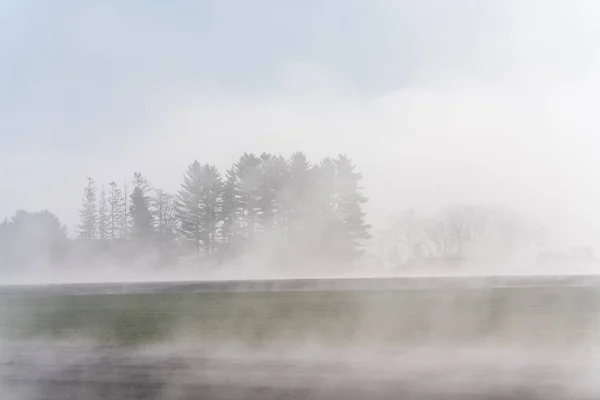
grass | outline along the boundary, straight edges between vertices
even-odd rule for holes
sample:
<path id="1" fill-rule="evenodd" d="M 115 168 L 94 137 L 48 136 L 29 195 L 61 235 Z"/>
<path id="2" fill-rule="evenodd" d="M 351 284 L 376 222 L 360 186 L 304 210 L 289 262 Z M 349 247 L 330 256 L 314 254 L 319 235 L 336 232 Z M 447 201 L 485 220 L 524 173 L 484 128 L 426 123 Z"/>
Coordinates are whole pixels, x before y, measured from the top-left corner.
<path id="1" fill-rule="evenodd" d="M 599 318 L 600 290 L 593 288 L 489 288 L 485 289 L 429 289 L 386 291 L 293 292 L 122 295 L 30 297 L 0 297 L 0 336 L 12 339 L 53 339 L 86 338 L 105 344 L 130 345 L 176 340 L 212 344 L 234 342 L 257 346 L 279 343 L 300 345 L 312 343 L 333 346 L 357 345 L 378 346 L 423 345 L 445 343 L 454 345 L 495 342 L 520 344 L 529 346 L 546 345 L 578 346 L 593 341 Z"/>

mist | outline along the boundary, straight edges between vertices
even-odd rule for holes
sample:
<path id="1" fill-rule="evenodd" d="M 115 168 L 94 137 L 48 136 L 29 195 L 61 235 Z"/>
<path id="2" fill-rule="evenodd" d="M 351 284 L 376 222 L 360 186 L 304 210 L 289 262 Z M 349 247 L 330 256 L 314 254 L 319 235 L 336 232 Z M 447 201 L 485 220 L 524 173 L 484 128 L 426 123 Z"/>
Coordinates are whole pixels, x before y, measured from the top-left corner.
<path id="1" fill-rule="evenodd" d="M 157 186 L 175 192 L 186 166 L 194 159 L 226 168 L 243 152 L 291 153 L 301 149 L 311 160 L 343 153 L 350 156 L 363 174 L 369 221 L 376 228 L 384 226 L 390 215 L 411 207 L 428 212 L 452 203 L 499 204 L 516 209 L 552 228 L 567 246 L 583 245 L 598 249 L 597 177 L 594 159 L 596 117 L 592 109 L 598 90 L 597 28 L 592 23 L 600 8 L 592 1 L 560 2 L 459 2 L 451 6 L 435 1 L 412 3 L 387 0 L 338 8 L 334 2 L 311 4 L 296 14 L 269 3 L 273 14 L 299 30 L 269 35 L 279 29 L 274 23 L 260 24 L 266 17 L 252 11 L 258 31 L 244 39 L 246 7 L 232 2 L 211 8 L 184 3 L 172 9 L 168 17 L 152 7 L 143 10 L 138 18 L 132 18 L 128 6 L 110 3 L 94 6 L 66 3 L 50 12 L 42 5 L 6 3 L 3 46 L 5 87 L 4 114 L 0 128 L 5 133 L 0 160 L 3 172 L 0 214 L 9 217 L 17 208 L 33 211 L 48 209 L 57 214 L 74 236 L 82 184 L 89 175 L 99 182 L 123 181 L 140 170 Z M 180 15 L 219 15 L 220 27 L 197 28 Z M 334 12 L 344 12 L 351 25 L 335 22 Z M 52 165 L 52 169 L 31 173 L 31 165 Z M 357 46 L 352 40 L 360 27 L 364 36 Z M 246 54 L 250 45 L 259 49 L 254 56 Z M 311 15 L 319 22 L 305 23 Z M 218 32 L 213 44 L 207 38 Z M 289 46 L 292 36 L 298 45 Z"/>
<path id="2" fill-rule="evenodd" d="M 308 0 L 294 4 L 271 0 L 184 0 L 176 3 L 13 0 L 0 1 L 0 287 L 0 392 L 14 400 L 121 398 L 382 398 L 597 398 L 599 299 L 597 277 L 600 261 L 600 171 L 598 167 L 600 82 L 600 3 L 593 0 L 418 0 Z"/>

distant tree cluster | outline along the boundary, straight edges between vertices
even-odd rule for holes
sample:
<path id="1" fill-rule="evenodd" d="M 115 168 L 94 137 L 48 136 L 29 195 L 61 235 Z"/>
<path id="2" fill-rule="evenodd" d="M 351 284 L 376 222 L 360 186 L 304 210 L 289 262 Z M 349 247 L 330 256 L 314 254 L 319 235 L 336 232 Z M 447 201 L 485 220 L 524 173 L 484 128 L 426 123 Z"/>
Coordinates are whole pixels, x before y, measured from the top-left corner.
<path id="1" fill-rule="evenodd" d="M 66 228 L 55 215 L 47 211 L 31 213 L 20 210 L 10 219 L 5 219 L 0 225 L 0 265 L 7 266 L 34 266 L 51 264 L 62 260 L 69 250 L 69 241 Z"/>
<path id="2" fill-rule="evenodd" d="M 361 256 L 365 242 L 370 236 L 362 206 L 368 201 L 362 194 L 360 183 L 362 177 L 348 157 L 341 155 L 335 158 L 327 158 L 314 165 L 309 162 L 304 154 L 297 152 L 288 158 L 272 154 L 243 154 L 235 164 L 223 174 L 215 166 L 195 161 L 188 166 L 178 192 L 172 194 L 151 186 L 142 173 L 134 173 L 132 182 L 119 185 L 114 181 L 99 189 L 94 179 L 88 178 L 82 194 L 78 232 L 80 245 L 87 242 L 87 250 L 134 255 L 152 248 L 167 260 L 179 256 L 218 261 L 235 258 L 251 252 L 262 255 L 272 261 L 286 263 L 316 259 L 332 262 L 349 263 Z"/>
<path id="3" fill-rule="evenodd" d="M 434 215 L 428 216 L 419 215 L 412 209 L 408 209 L 390 218 L 388 228 L 379 235 L 380 252 L 386 252 L 386 256 L 380 255 L 397 265 L 410 259 L 426 257 L 465 257 L 482 261 L 507 262 L 524 247 L 539 240 L 538 231 L 523 216 L 512 210 L 504 208 L 461 205 L 452 205 L 444 208 Z"/>

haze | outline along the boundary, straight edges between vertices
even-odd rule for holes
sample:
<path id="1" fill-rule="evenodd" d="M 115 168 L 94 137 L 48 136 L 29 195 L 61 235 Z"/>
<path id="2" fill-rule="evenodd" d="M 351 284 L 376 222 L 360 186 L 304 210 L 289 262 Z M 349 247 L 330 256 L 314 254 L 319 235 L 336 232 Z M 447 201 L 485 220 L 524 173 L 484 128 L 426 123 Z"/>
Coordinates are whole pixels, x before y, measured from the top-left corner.
<path id="1" fill-rule="evenodd" d="M 600 1 L 594 0 L 203 0 L 149 1 L 140 0 L 0 0 L 0 393 L 14 400 L 85 398 L 330 398 L 491 398 L 598 399 L 598 354 L 600 238 L 600 118 Z M 499 274 L 539 275 L 528 279 L 496 279 Z M 402 274 L 426 279 L 391 279 Z M 264 280 L 308 277 L 316 280 Z M 51 286 L 47 283 L 94 283 Z"/>
<path id="2" fill-rule="evenodd" d="M 383 225 L 388 216 L 410 206 L 427 212 L 451 203 L 502 204 L 516 209 L 561 233 L 564 242 L 600 249 L 600 170 L 597 155 L 599 121 L 596 110 L 600 90 L 600 4 L 594 1 L 440 0 L 403 1 L 399 0 L 310 0 L 292 5 L 273 0 L 239 1 L 120 2 L 0 0 L 0 194 L 0 216 L 9 216 L 19 208 L 33 211 L 48 208 L 73 230 L 86 176 L 101 182 L 129 180 L 133 171 L 142 171 L 153 184 L 175 192 L 187 165 L 195 159 L 226 168 L 244 151 L 286 153 L 302 149 L 312 160 L 344 152 L 350 156 L 364 176 L 365 194 L 369 197 L 368 218 L 375 228 Z"/>

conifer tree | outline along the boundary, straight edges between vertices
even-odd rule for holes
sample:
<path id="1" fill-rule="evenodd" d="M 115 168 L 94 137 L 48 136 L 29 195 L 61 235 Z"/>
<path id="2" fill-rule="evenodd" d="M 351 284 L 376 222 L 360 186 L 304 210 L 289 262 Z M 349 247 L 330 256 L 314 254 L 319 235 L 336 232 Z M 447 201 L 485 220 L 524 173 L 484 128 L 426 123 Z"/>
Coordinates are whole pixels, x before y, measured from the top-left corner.
<path id="1" fill-rule="evenodd" d="M 198 161 L 195 161 L 189 165 L 176 200 L 176 214 L 180 223 L 179 228 L 181 233 L 186 240 L 194 246 L 197 257 L 200 257 L 200 252 L 202 245 L 203 226 L 202 215 L 202 167 Z"/>
<path id="2" fill-rule="evenodd" d="M 127 240 L 130 236 L 130 227 L 131 221 L 129 216 L 130 212 L 130 194 L 128 191 L 128 186 L 126 180 L 123 185 L 123 201 L 121 207 L 121 217 L 122 225 L 121 239 Z"/>
<path id="3" fill-rule="evenodd" d="M 223 185 L 221 176 L 216 167 L 208 164 L 202 165 L 195 160 L 188 168 L 177 197 L 177 209 L 176 214 L 180 224 L 179 230 L 188 242 L 193 243 L 198 258 L 202 249 L 207 256 L 213 255 L 216 245 L 217 232 L 221 213 L 221 202 L 223 191 Z"/>
<path id="4" fill-rule="evenodd" d="M 244 153 L 234 167 L 235 171 L 236 184 L 236 188 L 240 209 L 239 219 L 244 236 L 250 240 L 254 239 L 255 232 L 260 226 L 260 203 L 259 205 L 260 196 L 259 189 L 263 180 L 260 166 L 261 162 L 259 158 L 253 154 L 249 153 Z"/>
<path id="5" fill-rule="evenodd" d="M 286 186 L 286 194 L 288 210 L 288 232 L 294 239 L 294 241 L 305 241 L 309 233 L 308 221 L 310 217 L 308 212 L 310 189 L 312 183 L 311 166 L 304 154 L 300 152 L 296 152 L 291 155 L 289 162 L 289 179 Z"/>
<path id="6" fill-rule="evenodd" d="M 149 192 L 150 188 L 147 181 L 142 175 L 141 173 L 134 173 L 133 185 L 133 189 L 131 193 L 130 200 L 129 212 L 131 219 L 131 230 L 132 238 L 142 242 L 149 242 L 153 235 L 153 217 L 150 208 L 150 199 Z"/>
<path id="7" fill-rule="evenodd" d="M 124 223 L 124 201 L 123 194 L 121 190 L 114 181 L 109 183 L 108 200 L 108 239 L 115 240 L 119 238 L 123 235 Z"/>
<path id="8" fill-rule="evenodd" d="M 105 189 L 102 187 L 99 198 L 98 207 L 98 238 L 103 241 L 110 238 L 110 224 L 110 219 L 108 199 Z"/>
<path id="9" fill-rule="evenodd" d="M 335 206 L 334 211 L 335 221 L 340 223 L 340 229 L 338 239 L 342 240 L 340 249 L 342 258 L 346 260 L 353 260 L 362 254 L 362 249 L 365 243 L 370 237 L 369 230 L 371 226 L 365 223 L 365 214 L 363 210 L 363 205 L 367 202 L 367 198 L 361 193 L 362 188 L 359 184 L 363 177 L 360 173 L 355 171 L 355 166 L 347 156 L 341 154 L 335 161 L 336 172 L 335 177 Z"/>
<path id="10" fill-rule="evenodd" d="M 261 181 L 258 190 L 258 197 L 257 204 L 260 223 L 266 230 L 273 226 L 277 212 L 277 191 L 274 178 L 272 171 L 274 166 L 275 158 L 272 154 L 262 153 L 260 156 L 259 168 L 261 176 Z"/>
<path id="11" fill-rule="evenodd" d="M 274 230 L 270 235 L 272 237 L 277 237 L 278 241 L 285 243 L 286 239 L 286 230 L 288 221 L 290 200 L 289 195 L 286 191 L 290 178 L 290 174 L 288 161 L 284 157 L 263 153 L 261 156 L 261 169 L 262 181 L 259 190 L 259 201 L 258 199 L 260 222 L 264 229 L 269 231 Z"/>
<path id="12" fill-rule="evenodd" d="M 87 240 L 92 240 L 97 238 L 98 232 L 98 214 L 96 192 L 96 186 L 95 181 L 91 178 L 87 178 L 87 183 L 84 189 L 84 192 L 81 207 L 79 211 L 80 221 L 78 228 L 80 237 Z"/>
<path id="13" fill-rule="evenodd" d="M 219 219 L 222 222 L 218 231 L 223 249 L 228 251 L 231 255 L 234 251 L 235 246 L 239 243 L 242 237 L 242 233 L 240 221 L 241 209 L 242 211 L 238 189 L 235 169 L 233 168 L 227 171 L 226 178 L 223 186 Z"/>
<path id="14" fill-rule="evenodd" d="M 222 178 L 219 171 L 215 166 L 206 164 L 203 168 L 204 179 L 203 186 L 203 212 L 205 231 L 204 247 L 207 255 L 212 255 L 215 250 L 216 246 L 218 225 L 220 221 L 223 187 Z"/>

